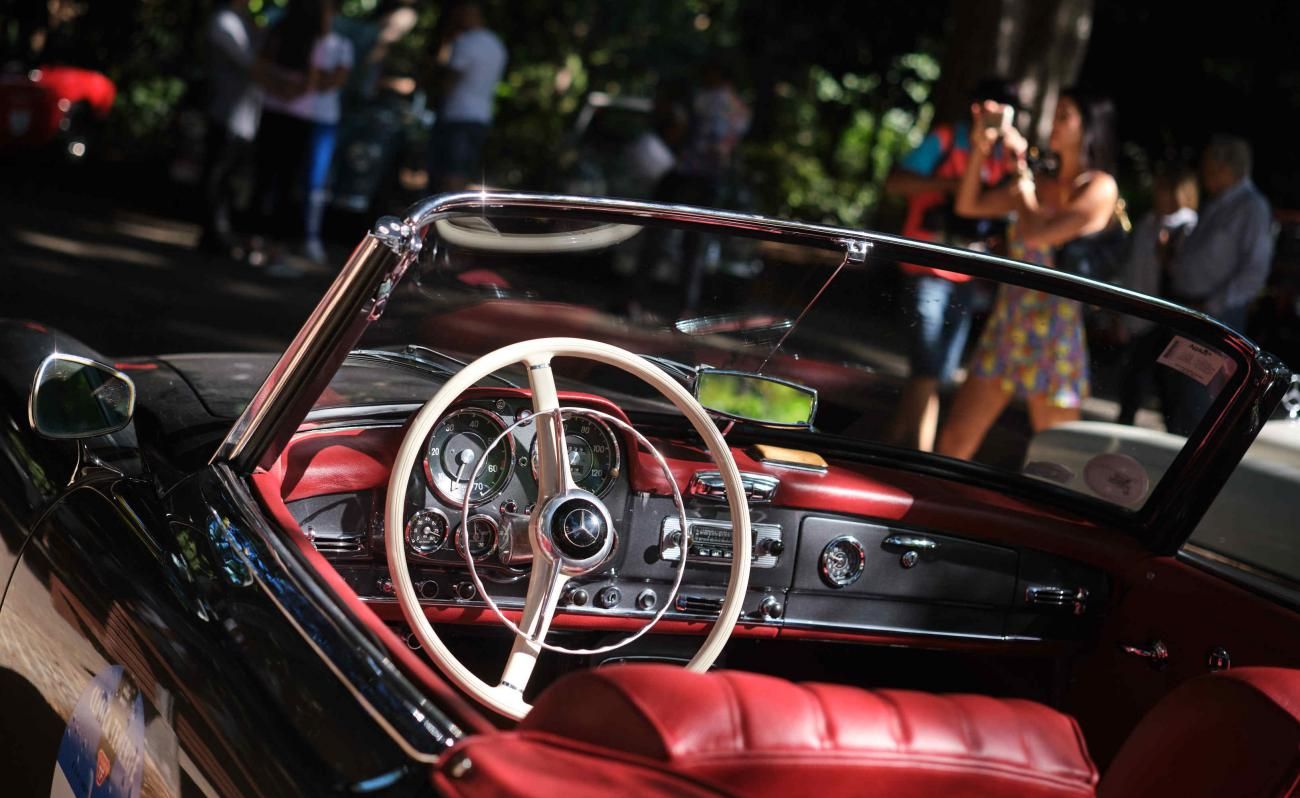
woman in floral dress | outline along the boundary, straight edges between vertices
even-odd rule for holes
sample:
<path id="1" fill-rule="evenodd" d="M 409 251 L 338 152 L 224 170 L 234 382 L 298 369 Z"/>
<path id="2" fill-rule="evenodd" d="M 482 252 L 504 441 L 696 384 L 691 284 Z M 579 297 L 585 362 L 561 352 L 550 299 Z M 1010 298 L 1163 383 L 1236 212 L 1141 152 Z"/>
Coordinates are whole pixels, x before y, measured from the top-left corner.
<path id="1" fill-rule="evenodd" d="M 1068 241 L 1103 230 L 1112 220 L 1119 192 L 1112 173 L 1115 151 L 1112 103 L 1071 89 L 1058 100 L 1049 146 L 1060 158 L 1056 177 L 1036 179 L 1026 164 L 1027 142 L 1009 125 L 984 124 L 1002 117 L 1000 108 L 973 106 L 974 126 L 982 135 L 972 134 L 972 153 L 958 191 L 955 206 L 957 214 L 974 218 L 1013 216 L 1008 237 L 1011 258 L 1052 267 L 1054 250 Z M 1079 418 L 1081 402 L 1089 393 L 1088 358 L 1080 303 L 1015 285 L 1003 284 L 969 365 L 967 378 L 955 396 L 949 418 L 940 431 L 937 452 L 970 460 L 1013 397 L 1025 401 L 1034 432 Z M 984 190 L 979 181 L 981 164 L 999 139 L 1019 158 L 1018 180 L 1006 185 Z"/>

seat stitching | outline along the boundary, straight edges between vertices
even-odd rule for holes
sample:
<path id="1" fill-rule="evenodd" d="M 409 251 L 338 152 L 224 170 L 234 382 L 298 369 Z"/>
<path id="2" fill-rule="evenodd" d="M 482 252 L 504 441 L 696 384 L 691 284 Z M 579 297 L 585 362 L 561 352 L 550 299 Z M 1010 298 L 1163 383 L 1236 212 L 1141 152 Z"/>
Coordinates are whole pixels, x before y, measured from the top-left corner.
<path id="1" fill-rule="evenodd" d="M 1020 780 L 1066 786 L 1074 788 L 1092 786 L 1091 775 L 1083 772 L 1061 773 L 1039 771 L 1018 764 L 975 759 L 967 757 L 940 754 L 916 755 L 901 758 L 888 751 L 811 753 L 803 751 L 777 751 L 764 754 L 761 764 L 767 767 L 781 764 L 866 765 L 873 767 L 914 768 L 920 766 L 933 766 L 975 774 L 992 773 Z M 747 763 L 725 754 L 697 755 L 684 768 L 701 769 Z"/>
<path id="2" fill-rule="evenodd" d="M 806 693 L 811 695 L 814 704 L 820 716 L 821 722 L 819 748 L 828 749 L 835 749 L 837 736 L 832 730 L 831 715 L 823 701 L 821 691 L 816 689 L 811 685 L 799 685 Z"/>
<path id="3" fill-rule="evenodd" d="M 719 675 L 721 682 L 725 685 L 728 698 L 728 705 L 736 735 L 732 742 L 737 751 L 748 751 L 744 724 L 743 709 L 740 705 L 740 699 L 736 689 L 730 678 L 730 674 L 725 671 Z"/>
<path id="4" fill-rule="evenodd" d="M 969 752 L 983 752 L 982 740 L 979 736 L 977 728 L 971 723 L 969 715 L 963 702 L 952 697 L 948 697 L 948 701 L 954 706 L 960 725 L 963 739 Z"/>
<path id="5" fill-rule="evenodd" d="M 908 725 L 898 704 L 883 692 L 872 692 L 880 701 L 888 706 L 893 712 L 895 723 L 895 735 L 900 748 L 910 748 L 912 741 L 911 729 Z"/>
<path id="6" fill-rule="evenodd" d="M 1038 770 L 1025 735 L 1025 724 L 1021 723 L 1015 723 L 1016 732 L 1024 757 L 1024 761 L 1028 767 Z"/>

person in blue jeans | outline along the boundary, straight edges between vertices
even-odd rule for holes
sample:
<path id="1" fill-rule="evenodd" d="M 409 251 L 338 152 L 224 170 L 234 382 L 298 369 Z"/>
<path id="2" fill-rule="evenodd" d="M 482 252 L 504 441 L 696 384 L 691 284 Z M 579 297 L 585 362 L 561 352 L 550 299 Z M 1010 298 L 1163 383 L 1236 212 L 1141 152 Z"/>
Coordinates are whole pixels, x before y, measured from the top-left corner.
<path id="1" fill-rule="evenodd" d="M 899 396 L 898 408 L 886 431 L 886 442 L 922 451 L 933 451 L 939 418 L 939 388 L 952 380 L 970 333 L 973 308 L 978 289 L 968 275 L 900 263 L 905 279 L 906 330 L 910 335 L 908 351 L 911 372 Z M 908 199 L 908 210 L 901 233 L 910 238 L 984 250 L 1005 231 L 1005 224 L 996 220 L 967 220 L 953 213 L 953 198 L 970 156 L 971 123 L 965 121 L 952 124 L 940 123 L 933 128 L 919 146 L 904 156 L 885 183 L 885 192 Z M 990 120 L 1009 125 L 1018 101 L 1015 85 L 992 77 L 979 82 L 972 93 L 972 102 L 984 108 Z M 1013 165 L 1000 149 L 982 166 L 981 179 L 985 186 L 997 185 L 1012 173 Z"/>

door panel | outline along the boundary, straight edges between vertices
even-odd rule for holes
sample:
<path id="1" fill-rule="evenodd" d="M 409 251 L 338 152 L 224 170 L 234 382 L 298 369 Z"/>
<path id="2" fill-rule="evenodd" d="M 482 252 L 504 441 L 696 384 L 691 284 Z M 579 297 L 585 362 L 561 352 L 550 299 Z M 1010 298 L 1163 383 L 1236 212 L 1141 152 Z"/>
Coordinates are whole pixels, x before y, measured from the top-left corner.
<path id="1" fill-rule="evenodd" d="M 1066 707 L 1079 719 L 1094 759 L 1103 770 L 1139 719 L 1167 693 L 1190 678 L 1210 672 L 1209 655 L 1220 646 L 1229 653 L 1232 667 L 1267 665 L 1300 668 L 1300 614 L 1246 590 L 1193 564 L 1172 558 L 1154 558 L 1132 573 L 1117 609 L 1104 628 L 1096 649 L 1078 663 Z M 1146 660 L 1120 651 L 1120 645 L 1148 646 L 1159 639 L 1169 649 L 1164 669 L 1156 669 Z"/>

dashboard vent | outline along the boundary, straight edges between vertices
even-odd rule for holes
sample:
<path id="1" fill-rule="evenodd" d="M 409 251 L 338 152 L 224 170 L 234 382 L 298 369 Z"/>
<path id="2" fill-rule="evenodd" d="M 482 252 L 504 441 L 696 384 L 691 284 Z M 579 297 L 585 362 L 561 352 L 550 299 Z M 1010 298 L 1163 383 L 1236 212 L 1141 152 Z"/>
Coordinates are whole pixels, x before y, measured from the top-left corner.
<path id="1" fill-rule="evenodd" d="M 336 537 L 320 537 L 313 534 L 313 530 L 309 526 L 305 531 L 315 548 L 326 556 L 337 559 L 365 557 L 368 553 L 365 537 L 361 535 L 352 535 Z"/>

